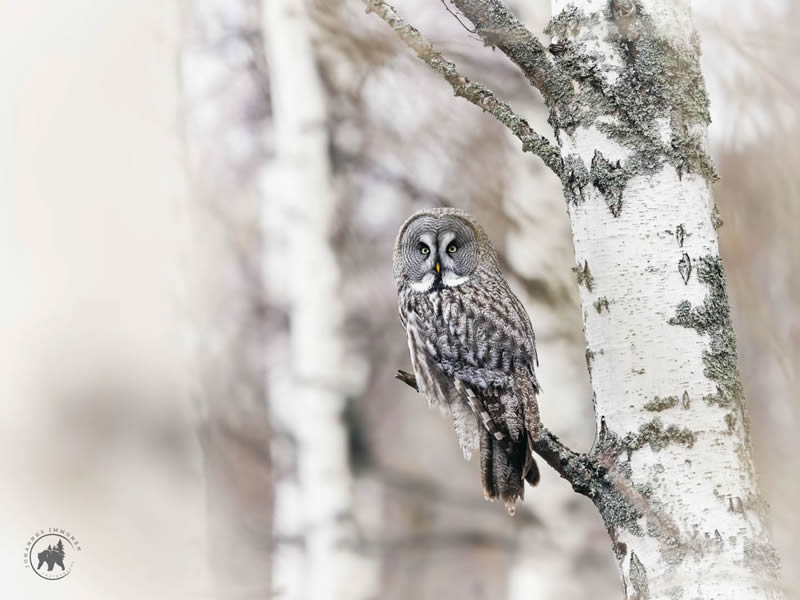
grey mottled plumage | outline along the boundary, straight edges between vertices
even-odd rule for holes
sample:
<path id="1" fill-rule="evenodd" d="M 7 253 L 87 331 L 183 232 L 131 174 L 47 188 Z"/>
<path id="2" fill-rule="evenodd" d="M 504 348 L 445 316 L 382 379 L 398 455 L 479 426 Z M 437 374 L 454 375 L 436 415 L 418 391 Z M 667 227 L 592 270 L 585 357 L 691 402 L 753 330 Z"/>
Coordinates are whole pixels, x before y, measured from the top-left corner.
<path id="1" fill-rule="evenodd" d="M 393 269 L 398 289 L 400 317 L 407 334 L 412 364 L 420 392 L 426 396 L 430 405 L 452 414 L 459 442 L 466 458 L 470 458 L 472 449 L 480 446 L 482 482 L 486 499 L 501 498 L 513 515 L 517 498 L 524 498 L 524 480 L 535 486 L 539 479 L 539 472 L 532 455 L 532 443 L 541 433 L 537 401 L 539 389 L 534 370 L 537 360 L 533 330 L 525 309 L 510 289 L 500 270 L 496 253 L 483 229 L 473 217 L 458 209 L 438 208 L 416 212 L 401 227 L 394 250 Z"/>

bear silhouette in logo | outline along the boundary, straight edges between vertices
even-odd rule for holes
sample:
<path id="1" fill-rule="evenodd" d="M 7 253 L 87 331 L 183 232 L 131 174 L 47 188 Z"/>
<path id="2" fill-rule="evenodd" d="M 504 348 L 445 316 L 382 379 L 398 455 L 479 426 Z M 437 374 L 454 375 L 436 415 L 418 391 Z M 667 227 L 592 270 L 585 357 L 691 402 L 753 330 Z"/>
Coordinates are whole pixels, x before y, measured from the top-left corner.
<path id="1" fill-rule="evenodd" d="M 48 548 L 38 553 L 38 558 L 39 562 L 37 567 L 37 571 L 42 567 L 43 563 L 47 563 L 47 571 L 52 571 L 55 564 L 56 565 L 60 566 L 62 570 L 65 570 L 64 561 L 65 553 L 62 539 L 58 543 L 54 548 L 52 545 L 48 545 Z"/>

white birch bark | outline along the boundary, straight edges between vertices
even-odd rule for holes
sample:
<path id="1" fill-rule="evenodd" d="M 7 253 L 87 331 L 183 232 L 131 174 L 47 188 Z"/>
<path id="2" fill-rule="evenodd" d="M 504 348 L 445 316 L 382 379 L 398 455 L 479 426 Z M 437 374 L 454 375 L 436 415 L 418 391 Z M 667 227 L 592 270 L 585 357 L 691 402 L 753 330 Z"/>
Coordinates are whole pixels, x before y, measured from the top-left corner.
<path id="1" fill-rule="evenodd" d="M 296 0 L 267 0 L 263 5 L 265 44 L 269 66 L 274 114 L 276 161 L 265 179 L 265 196 L 273 198 L 268 211 L 278 207 L 283 230 L 277 236 L 287 242 L 281 249 L 269 237 L 276 227 L 274 214 L 264 214 L 268 221 L 266 250 L 270 264 L 282 264 L 289 303 L 291 334 L 287 377 L 270 392 L 272 421 L 277 430 L 292 438 L 296 454 L 296 479 L 284 477 L 276 480 L 275 547 L 272 584 L 281 597 L 294 600 L 323 598 L 353 600 L 375 596 L 376 575 L 375 564 L 359 547 L 354 520 L 353 480 L 348 461 L 348 440 L 343 415 L 347 395 L 359 391 L 358 369 L 347 355 L 342 332 L 344 310 L 340 296 L 341 274 L 330 240 L 338 206 L 329 163 L 325 94 L 317 69 L 306 2 Z"/>
<path id="2" fill-rule="evenodd" d="M 597 150 L 610 164 L 631 162 L 637 147 L 615 141 L 598 125 L 619 119 L 613 113 L 586 120 L 571 133 L 561 130 L 559 140 L 563 156 L 585 167 L 585 184 L 569 204 L 592 385 L 594 391 L 601 445 L 607 444 L 610 475 L 618 481 L 635 511 L 608 509 L 605 518 L 614 543 L 627 598 L 763 599 L 784 597 L 777 587 L 777 560 L 771 546 L 756 481 L 748 437 L 748 421 L 735 364 L 735 349 L 719 255 L 710 182 L 702 173 L 682 172 L 667 160 L 651 172 L 636 174 L 625 183 L 620 205 L 610 209 L 612 202 L 593 181 Z M 562 30 L 564 37 L 592 53 L 600 67 L 598 74 L 610 87 L 623 69 L 619 41 L 613 43 L 609 28 L 624 28 L 602 14 L 610 7 L 590 0 L 552 0 L 554 15 L 576 7 L 586 14 Z M 697 54 L 687 2 L 643 0 L 638 8 L 648 15 L 658 36 L 668 37 L 678 52 Z M 659 135 L 666 144 L 677 143 L 675 123 L 667 117 L 656 120 Z M 706 138 L 705 124 L 690 123 L 690 133 Z M 611 452 L 615 439 L 624 442 L 621 457 Z M 613 2 L 616 11 L 633 2 Z"/>
<path id="3" fill-rule="evenodd" d="M 518 153 L 515 145 L 508 155 L 509 167 L 505 209 L 517 225 L 507 237 L 506 254 L 514 272 L 535 283 L 526 304 L 534 324 L 540 367 L 537 372 L 543 391 L 540 406 L 542 420 L 568 444 L 588 446 L 592 433 L 591 391 L 584 366 L 584 344 L 578 297 L 571 271 L 572 255 L 569 221 L 566 215 L 559 182 L 542 168 L 532 168 L 530 158 Z M 616 579 L 602 520 L 589 502 L 578 502 L 570 484 L 543 465 L 543 482 L 529 491 L 521 508 L 535 511 L 538 523 L 520 532 L 520 549 L 508 571 L 508 600 L 529 600 L 534 589 L 537 600 L 583 600 L 590 597 L 607 598 L 619 593 L 619 583 Z M 520 282 L 511 277 L 511 286 L 518 292 Z"/>

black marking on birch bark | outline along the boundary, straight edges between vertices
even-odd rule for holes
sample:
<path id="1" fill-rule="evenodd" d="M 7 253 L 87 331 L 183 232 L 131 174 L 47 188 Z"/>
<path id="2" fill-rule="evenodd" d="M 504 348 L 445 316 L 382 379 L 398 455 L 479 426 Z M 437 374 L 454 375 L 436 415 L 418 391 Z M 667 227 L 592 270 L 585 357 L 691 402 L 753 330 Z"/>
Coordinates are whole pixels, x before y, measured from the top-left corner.
<path id="1" fill-rule="evenodd" d="M 678 263 L 678 270 L 683 280 L 685 285 L 687 285 L 692 271 L 692 262 L 690 256 L 686 253 L 684 253 Z"/>
<path id="2" fill-rule="evenodd" d="M 689 448 L 693 447 L 696 439 L 694 433 L 687 428 L 682 428 L 675 425 L 670 425 L 665 428 L 660 418 L 656 417 L 640 427 L 637 433 L 629 433 L 624 440 L 629 457 L 635 451 L 649 445 L 653 452 L 658 452 L 671 443 L 683 445 Z"/>
<path id="3" fill-rule="evenodd" d="M 613 543 L 613 547 L 615 554 L 617 558 L 620 562 L 624 559 L 627 553 L 627 545 L 623 542 L 617 541 Z"/>
<path id="4" fill-rule="evenodd" d="M 688 392 L 689 391 L 684 391 L 682 398 L 681 403 L 682 408 L 688 410 L 690 407 L 690 398 Z"/>
<path id="5" fill-rule="evenodd" d="M 716 383 L 717 393 L 704 396 L 705 402 L 725 408 L 737 406 L 744 417 L 744 396 L 738 370 L 736 344 L 731 319 L 723 266 L 719 256 L 705 256 L 698 261 L 697 276 L 699 281 L 706 284 L 709 291 L 702 305 L 693 306 L 687 301 L 680 302 L 676 308 L 676 315 L 669 320 L 669 324 L 695 329 L 700 335 L 708 335 L 710 339 L 709 349 L 703 351 L 704 375 Z"/>
<path id="6" fill-rule="evenodd" d="M 594 307 L 598 314 L 602 314 L 601 313 L 604 308 L 608 313 L 609 309 L 609 300 L 605 297 L 601 297 L 593 303 Z"/>
<path id="7" fill-rule="evenodd" d="M 579 204 L 585 199 L 583 191 L 586 186 L 590 183 L 590 174 L 581 158 L 576 155 L 567 155 L 563 160 L 564 164 L 561 177 L 562 185 L 567 203 Z"/>
<path id="8" fill-rule="evenodd" d="M 624 189 L 631 176 L 622 167 L 619 161 L 612 163 L 606 159 L 600 151 L 596 149 L 591 163 L 590 176 L 591 181 L 603 196 L 611 214 L 615 217 L 619 217 L 622 207 Z"/>
<path id="9" fill-rule="evenodd" d="M 593 291 L 594 280 L 587 261 L 586 259 L 583 266 L 578 265 L 578 266 L 571 268 L 576 274 L 578 286 L 584 285 L 590 293 Z"/>
<path id="10" fill-rule="evenodd" d="M 587 347 L 585 351 L 585 357 L 588 373 L 591 378 L 592 371 L 593 361 L 595 357 L 596 353 Z"/>
<path id="11" fill-rule="evenodd" d="M 611 0 L 602 12 L 586 13 L 571 5 L 553 18 L 545 31 L 552 36 L 559 51 L 553 54 L 555 65 L 569 75 L 570 83 L 561 94 L 553 94 L 555 102 L 550 115 L 550 123 L 558 136 L 561 131 L 572 136 L 577 128 L 595 126 L 612 139 L 633 152 L 620 166 L 626 178 L 658 172 L 666 162 L 675 167 L 679 176 L 694 172 L 710 182 L 718 178 L 706 149 L 702 133 L 710 121 L 708 99 L 699 65 L 699 47 L 694 43 L 686 44 L 660 32 L 639 4 L 633 0 Z M 624 64 L 613 84 L 601 75 L 606 69 L 605 57 L 594 49 L 595 41 L 615 45 Z M 665 121 L 670 124 L 670 139 L 664 142 L 661 129 Z M 611 26 L 601 27 L 601 19 L 605 19 Z M 610 190 L 614 182 L 600 183 Z M 609 31 L 604 39 L 598 31 Z"/>
<path id="12" fill-rule="evenodd" d="M 735 432 L 737 420 L 736 415 L 732 412 L 725 414 L 724 419 L 727 426 L 727 431 L 730 436 Z"/>
<path id="13" fill-rule="evenodd" d="M 648 584 L 646 570 L 634 551 L 631 551 L 629 574 L 629 578 L 633 589 L 633 594 L 629 597 L 633 600 L 648 600 L 650 594 Z"/>
<path id="14" fill-rule="evenodd" d="M 740 497 L 729 497 L 728 500 L 729 501 L 728 512 L 738 513 L 743 515 L 745 511 L 744 509 L 744 505 Z"/>
<path id="15" fill-rule="evenodd" d="M 714 542 L 717 546 L 721 548 L 724 544 L 724 542 L 720 533 L 718 529 L 714 529 Z"/>
<path id="16" fill-rule="evenodd" d="M 663 398 L 656 396 L 651 400 L 644 404 L 643 409 L 647 411 L 656 412 L 660 412 L 677 406 L 679 402 L 679 398 L 676 396 L 668 396 Z"/>
<path id="17" fill-rule="evenodd" d="M 678 241 L 679 247 L 683 248 L 686 233 L 685 228 L 683 224 L 679 224 L 676 228 L 675 232 L 676 240 Z"/>
<path id="18" fill-rule="evenodd" d="M 718 206 L 714 202 L 711 212 L 711 219 L 712 225 L 715 230 L 719 230 L 724 224 L 719 211 Z"/>

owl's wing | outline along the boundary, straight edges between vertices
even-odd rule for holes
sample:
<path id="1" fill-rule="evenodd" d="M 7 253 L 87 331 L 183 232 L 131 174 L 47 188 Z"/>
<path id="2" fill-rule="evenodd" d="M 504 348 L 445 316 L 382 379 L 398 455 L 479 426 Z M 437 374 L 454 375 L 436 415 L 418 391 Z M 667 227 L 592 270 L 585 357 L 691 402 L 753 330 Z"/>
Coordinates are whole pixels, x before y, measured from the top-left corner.
<path id="1" fill-rule="evenodd" d="M 404 316 L 412 367 L 416 377 L 418 389 L 427 399 L 429 407 L 437 407 L 445 414 L 449 413 L 453 415 L 455 429 L 464 457 L 469 461 L 473 450 L 479 446 L 480 430 L 477 415 L 466 403 L 462 402 L 459 394 L 455 387 L 456 380 L 444 373 L 437 363 L 438 351 L 424 334 L 417 314 L 412 311 Z"/>
<path id="2" fill-rule="evenodd" d="M 535 343 L 535 334 L 529 317 L 522 303 L 513 292 L 509 291 L 509 301 L 513 308 L 515 313 L 518 317 L 525 335 L 530 340 L 531 366 L 531 373 L 535 375 L 532 368 L 533 364 L 539 367 L 538 356 Z"/>
<path id="3" fill-rule="evenodd" d="M 440 321 L 433 329 L 438 350 L 437 363 L 443 371 L 489 394 L 499 393 L 514 388 L 523 379 L 529 380 L 535 394 L 540 391 L 534 368 L 537 362 L 534 333 L 528 316 L 521 303 L 506 286 L 494 293 L 480 290 L 443 299 Z"/>
<path id="4" fill-rule="evenodd" d="M 481 471 L 485 495 L 490 498 L 501 497 L 512 512 L 515 499 L 524 495 L 523 479 L 534 485 L 539 481 L 539 472 L 533 457 L 533 441 L 541 435 L 537 397 L 539 386 L 535 375 L 536 353 L 532 325 L 520 301 L 507 289 L 502 293 L 491 295 L 478 291 L 472 294 L 462 294 L 448 309 L 447 327 L 437 339 L 441 354 L 437 362 L 440 368 L 453 376 L 457 390 L 478 417 L 484 433 L 481 438 Z"/>

